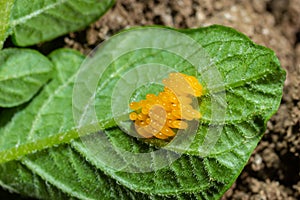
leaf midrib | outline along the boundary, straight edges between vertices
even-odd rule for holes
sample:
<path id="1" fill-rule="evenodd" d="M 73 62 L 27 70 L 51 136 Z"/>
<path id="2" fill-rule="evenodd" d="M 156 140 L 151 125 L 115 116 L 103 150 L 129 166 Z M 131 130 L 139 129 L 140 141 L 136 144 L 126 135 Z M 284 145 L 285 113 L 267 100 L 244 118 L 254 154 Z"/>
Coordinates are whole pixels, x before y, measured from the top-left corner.
<path id="1" fill-rule="evenodd" d="M 56 2 L 52 4 L 50 4 L 43 8 L 42 9 L 36 10 L 33 12 L 21 17 L 17 19 L 12 20 L 11 23 L 11 27 L 14 27 L 21 24 L 24 24 L 29 20 L 43 13 L 48 11 L 49 10 L 61 5 L 67 2 L 69 0 L 62 0 L 57 2 Z"/>
<path id="2" fill-rule="evenodd" d="M 65 143 L 69 143 L 73 140 L 85 135 L 94 133 L 95 132 L 116 126 L 116 124 L 111 120 L 104 120 L 96 124 L 89 125 L 85 127 L 81 127 L 86 130 L 87 129 L 92 130 L 89 132 L 85 132 L 84 134 L 76 128 L 73 128 L 69 130 L 62 132 L 43 138 L 36 140 L 32 142 L 26 143 L 19 145 L 15 145 L 14 147 L 0 151 L 0 164 L 3 163 L 20 158 L 22 156 L 41 150 L 53 147 L 53 146 Z M 94 128 L 97 127 L 97 129 Z"/>
<path id="3" fill-rule="evenodd" d="M 44 69 L 45 71 L 34 72 L 32 73 L 26 73 L 19 76 L 15 76 L 5 77 L 2 79 L 0 77 L 0 83 L 4 81 L 9 81 L 15 79 L 19 79 L 30 76 L 43 74 L 51 72 L 51 71 L 50 67 L 49 70 Z"/>

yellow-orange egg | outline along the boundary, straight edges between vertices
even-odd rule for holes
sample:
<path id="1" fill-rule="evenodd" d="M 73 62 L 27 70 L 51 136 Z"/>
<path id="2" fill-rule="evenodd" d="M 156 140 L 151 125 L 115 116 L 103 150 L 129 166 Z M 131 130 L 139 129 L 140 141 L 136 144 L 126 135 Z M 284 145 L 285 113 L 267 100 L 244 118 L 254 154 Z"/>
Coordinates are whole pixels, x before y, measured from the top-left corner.
<path id="1" fill-rule="evenodd" d="M 191 105 L 192 101 L 191 97 L 193 96 L 198 97 L 202 95 L 202 86 L 195 77 L 179 73 L 171 73 L 168 78 L 163 80 L 163 84 L 165 85 L 164 90 L 157 95 L 151 94 L 147 94 L 145 99 L 138 102 L 131 102 L 129 106 L 134 112 L 130 113 L 129 116 L 130 120 L 135 121 L 135 128 L 138 134 L 139 134 L 143 137 L 148 138 L 155 137 L 161 139 L 166 139 L 170 137 L 174 137 L 175 135 L 174 129 L 185 129 L 189 127 L 187 121 L 201 118 L 201 115 L 199 111 L 194 109 Z"/>

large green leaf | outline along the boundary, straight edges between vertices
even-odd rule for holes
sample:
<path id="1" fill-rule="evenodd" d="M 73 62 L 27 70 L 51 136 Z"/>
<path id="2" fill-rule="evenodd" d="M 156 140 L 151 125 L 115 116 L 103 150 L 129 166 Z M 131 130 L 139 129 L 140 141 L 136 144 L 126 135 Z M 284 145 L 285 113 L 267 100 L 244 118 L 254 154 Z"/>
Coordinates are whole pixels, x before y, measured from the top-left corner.
<path id="1" fill-rule="evenodd" d="M 24 49 L 18 49 L 12 48 L 0 51 L 0 94 L 1 92 L 0 101 L 0 107 L 11 107 L 16 106 L 25 102 L 31 99 L 38 91 L 52 76 L 52 69 L 53 71 L 52 63 L 44 56 L 38 52 L 34 50 Z"/>
<path id="2" fill-rule="evenodd" d="M 0 4 L 0 17 L 1 15 L 0 22 L 0 50 L 3 46 L 3 44 L 5 40 L 8 35 L 8 31 L 9 25 L 10 14 L 13 4 L 14 0 L 7 0 L 5 1 L 1 1 Z"/>
<path id="3" fill-rule="evenodd" d="M 81 139 L 73 140 L 79 136 L 72 117 L 72 90 L 78 68 L 84 58 L 72 50 L 60 50 L 51 54 L 50 58 L 54 64 L 57 72 L 53 81 L 25 108 L 9 120 L 5 120 L 0 131 L 1 156 L 0 160 L 3 164 L 1 169 L 1 186 L 22 192 L 22 186 L 14 187 L 8 179 L 9 173 L 7 165 L 12 165 L 22 171 L 24 166 L 33 174 L 65 194 L 82 199 L 138 199 L 143 198 L 162 199 L 166 198 L 179 199 L 195 198 L 200 199 L 217 199 L 226 191 L 240 173 L 263 134 L 267 121 L 278 108 L 282 93 L 282 88 L 285 75 L 274 53 L 269 49 L 256 45 L 243 35 L 232 29 L 220 26 L 213 26 L 205 28 L 182 31 L 202 45 L 214 63 L 224 80 L 227 107 L 224 121 L 211 121 L 211 108 L 214 96 L 221 91 L 216 87 L 211 87 L 200 100 L 200 110 L 203 115 L 199 128 L 192 144 L 188 149 L 183 149 L 180 145 L 167 149 L 164 160 L 168 160 L 179 152 L 183 152 L 180 158 L 164 168 L 144 173 L 131 173 L 124 171 L 115 171 L 95 157 L 86 147 L 87 143 L 83 143 Z M 160 147 L 149 145 L 149 141 L 139 140 L 126 134 L 112 123 L 112 114 L 110 106 L 111 96 L 118 80 L 122 78 L 127 72 L 144 63 L 161 63 L 187 74 L 191 73 L 192 65 L 181 58 L 167 51 L 155 49 L 140 49 L 123 55 L 109 66 L 99 82 L 95 105 L 100 123 L 99 129 L 111 128 L 105 130 L 100 136 L 107 137 L 113 146 L 129 152 L 138 153 L 152 152 Z M 211 126 L 222 131 L 216 143 L 208 154 L 203 154 L 198 148 L 206 144 L 206 137 Z M 113 157 L 109 157 L 113 162 L 123 164 L 125 168 L 134 164 L 137 160 L 131 159 L 126 160 L 116 151 Z M 84 142 L 95 142 L 97 134 L 90 134 Z M 48 148 L 47 150 L 24 156 L 37 150 Z M 25 180 L 20 177 L 15 181 L 20 184 Z M 20 157 L 20 162 L 13 161 L 5 162 Z M 63 142 L 68 144 L 50 148 Z M 144 95 L 143 89 L 136 94 Z M 165 42 L 155 37 L 156 42 Z M 162 159 L 153 155 L 153 160 Z M 143 38 L 144 42 L 154 38 Z M 86 95 L 89 91 L 83 91 L 82 95 Z M 223 102 L 217 102 L 221 107 Z M 203 81 L 200 76 L 198 80 Z"/>
<path id="4" fill-rule="evenodd" d="M 10 25 L 13 31 L 13 41 L 20 46 L 26 46 L 49 40 L 67 33 L 73 31 L 86 27 L 87 25 L 96 20 L 108 10 L 113 4 L 115 0 L 39 0 L 15 0 L 15 2 L 11 14 L 11 20 Z"/>

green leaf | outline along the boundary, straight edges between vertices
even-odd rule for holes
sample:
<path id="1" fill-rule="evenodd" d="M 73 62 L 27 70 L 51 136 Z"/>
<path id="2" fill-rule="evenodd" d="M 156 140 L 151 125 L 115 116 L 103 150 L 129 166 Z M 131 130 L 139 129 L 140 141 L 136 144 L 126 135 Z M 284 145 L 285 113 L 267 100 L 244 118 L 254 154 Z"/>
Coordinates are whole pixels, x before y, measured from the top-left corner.
<path id="1" fill-rule="evenodd" d="M 24 49 L 18 49 L 13 48 L 0 51 L 0 94 L 1 92 L 0 101 L 0 107 L 11 107 L 19 105 L 31 99 L 39 90 L 52 76 L 52 69 L 53 71 L 52 63 L 44 56 L 38 52 L 34 50 Z"/>
<path id="2" fill-rule="evenodd" d="M 209 195 L 210 191 L 215 190 L 211 195 L 215 197 L 220 197 L 237 177 L 249 158 L 251 153 L 264 133 L 266 122 L 278 108 L 282 94 L 282 88 L 285 77 L 285 73 L 281 68 L 277 58 L 271 50 L 254 44 L 246 37 L 230 29 L 218 26 L 214 26 L 206 29 L 183 31 L 198 41 L 206 50 L 224 79 L 224 85 L 226 92 L 226 117 L 224 121 L 211 121 L 211 109 L 213 95 L 220 92 L 218 87 L 211 87 L 207 95 L 200 99 L 200 110 L 203 115 L 197 135 L 189 148 L 183 148 L 179 145 L 168 148 L 172 152 L 182 152 L 189 157 L 182 156 L 168 167 L 158 171 L 140 174 L 121 172 L 116 172 L 110 169 L 103 160 L 109 160 L 112 155 L 119 155 L 118 151 L 107 154 L 107 158 L 103 155 L 104 159 L 96 159 L 87 146 L 100 143 L 93 143 L 97 137 L 93 137 L 84 144 L 79 142 L 73 142 L 73 147 L 83 154 L 86 158 L 96 166 L 109 174 L 123 185 L 144 193 L 162 195 L 180 194 L 187 191 L 195 193 L 200 190 L 203 196 Z M 100 111 L 97 118 L 108 118 L 112 113 L 105 108 L 111 101 L 109 97 L 113 96 L 113 89 L 118 81 L 131 70 L 147 63 L 157 63 L 170 66 L 177 70 L 188 73 L 192 65 L 166 51 L 144 49 L 134 52 L 127 53 L 114 62 L 102 76 L 96 95 L 96 110 Z M 141 148 L 141 144 L 124 134 L 118 129 L 110 129 L 105 132 L 114 148 L 109 149 L 125 148 L 126 151 L 141 153 L 145 152 L 145 148 Z M 207 155 L 201 151 L 212 144 L 206 138 L 208 130 L 213 125 L 213 132 L 222 131 L 217 142 Z M 137 160 L 125 158 L 121 155 L 113 158 L 112 160 L 125 168 Z M 138 70 L 134 73 L 142 79 L 152 73 L 139 75 Z M 193 155 L 198 163 L 194 164 Z M 221 108 L 223 102 L 217 102 Z M 153 160 L 160 159 L 153 156 Z M 198 169 L 202 169 L 202 173 L 197 171 Z M 130 80 L 125 79 L 124 84 Z M 145 92 L 141 92 L 145 97 Z M 201 156 L 203 160 L 196 156 Z"/>
<path id="3" fill-rule="evenodd" d="M 163 158 L 151 153 L 154 167 L 162 161 L 169 161 L 170 165 L 158 170 L 141 173 L 132 173 L 124 171 L 116 171 L 92 153 L 87 147 L 106 137 L 114 149 L 107 146 L 95 146 L 104 153 L 102 158 L 110 160 L 124 169 L 138 167 L 136 158 L 125 157 L 120 154 L 121 150 L 134 153 L 148 153 L 159 149 L 159 143 L 154 142 L 150 145 L 151 141 L 140 140 L 128 135 L 115 125 L 112 118 L 111 99 L 117 83 L 123 80 L 126 73 L 133 71 L 140 79 L 152 75 L 139 73 L 134 69 L 142 64 L 158 63 L 169 66 L 174 69 L 187 74 L 193 74 L 193 66 L 184 59 L 172 53 L 158 49 L 140 49 L 123 54 L 109 66 L 99 81 L 95 98 L 95 106 L 100 125 L 98 129 L 106 129 L 101 133 L 95 133 L 75 140 L 79 135 L 72 117 L 72 98 L 73 86 L 78 68 L 83 60 L 82 56 L 72 50 L 60 50 L 52 53 L 50 57 L 56 68 L 56 74 L 53 80 L 29 105 L 6 122 L 0 130 L 0 162 L 4 163 L 0 169 L 2 185 L 7 188 L 22 192 L 21 187 L 15 187 L 7 177 L 9 173 L 7 165 L 11 163 L 17 168 L 25 167 L 35 176 L 40 177 L 39 181 L 48 183 L 62 193 L 82 199 L 218 199 L 231 185 L 240 173 L 263 134 L 268 120 L 276 111 L 280 103 L 285 75 L 273 51 L 255 44 L 246 37 L 232 29 L 220 26 L 180 31 L 202 45 L 214 63 L 224 80 L 224 86 L 226 94 L 226 102 L 222 101 L 215 95 L 223 92 L 219 85 L 206 85 L 202 75 L 198 75 L 198 79 L 203 83 L 207 90 L 206 94 L 198 100 L 202 116 L 197 133 L 191 145 L 186 149 L 179 145 L 167 147 Z M 224 120 L 212 120 L 213 113 L 212 108 L 214 102 L 219 106 L 227 105 L 226 112 Z M 135 92 L 133 99 L 141 98 L 153 87 L 143 87 Z M 209 128 L 220 134 L 215 144 L 209 146 L 214 138 L 210 135 Z M 173 163 L 171 158 L 179 153 L 183 154 Z M 93 91 L 84 90 L 80 95 L 83 97 Z M 155 42 L 163 43 L 160 38 L 155 38 Z M 25 179 L 17 178 L 16 182 L 21 183 Z M 147 38 L 142 41 L 152 41 L 153 37 Z M 5 162 L 17 158 L 21 161 Z M 204 153 L 205 148 L 209 149 L 208 154 Z M 41 149 L 47 149 L 39 152 L 32 153 Z M 41 198 L 47 198 L 45 193 Z M 122 100 L 122 93 L 118 93 Z M 92 129 L 90 133 L 98 130 Z M 124 100 L 127 105 L 129 100 Z M 56 146 L 62 143 L 68 144 Z M 73 98 L 73 103 L 77 103 Z"/>
<path id="4" fill-rule="evenodd" d="M 0 22 L 0 49 L 2 49 L 3 45 L 4 42 L 8 35 L 9 22 L 11 10 L 13 5 L 14 0 L 7 0 L 5 1 L 1 1 L 0 4 L 0 17 L 1 15 Z"/>
<path id="5" fill-rule="evenodd" d="M 78 30 L 83 28 L 99 18 L 101 16 L 114 4 L 114 0 L 63 0 L 15 0 L 15 2 L 11 14 L 11 20 L 10 25 L 13 30 L 13 40 L 17 46 L 27 46 L 50 40 L 62 35 L 66 34 L 69 32 Z"/>

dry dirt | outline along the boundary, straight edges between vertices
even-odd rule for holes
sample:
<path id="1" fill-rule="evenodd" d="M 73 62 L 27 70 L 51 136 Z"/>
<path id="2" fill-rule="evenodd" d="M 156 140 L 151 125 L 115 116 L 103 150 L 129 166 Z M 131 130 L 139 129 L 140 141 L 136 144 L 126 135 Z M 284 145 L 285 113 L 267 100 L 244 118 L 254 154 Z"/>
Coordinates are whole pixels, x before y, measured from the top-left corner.
<path id="1" fill-rule="evenodd" d="M 268 123 L 268 128 L 262 140 L 252 155 L 242 173 L 222 199 L 261 200 L 293 200 L 300 199 L 300 73 L 300 0 L 174 0 L 118 0 L 111 10 L 102 18 L 83 31 L 72 33 L 56 40 L 59 45 L 76 49 L 86 54 L 104 40 L 123 29 L 134 26 L 157 24 L 180 28 L 192 28 L 215 24 L 230 26 L 244 33 L 257 43 L 268 47 L 274 50 L 279 58 L 283 68 L 287 71 L 287 77 L 284 88 L 284 95 L 279 110 Z M 47 52 L 50 48 L 46 44 L 36 47 L 42 51 Z"/>
<path id="2" fill-rule="evenodd" d="M 222 199 L 261 200 L 285 200 L 300 199 L 300 100 L 300 0 L 220 0 L 216 1 L 210 0 L 119 0 L 113 8 L 101 19 L 82 32 L 73 33 L 63 39 L 67 46 L 77 49 L 86 54 L 98 44 L 124 28 L 135 26 L 157 24 L 180 28 L 192 28 L 214 24 L 220 24 L 232 27 L 244 33 L 257 43 L 268 47 L 274 50 L 279 58 L 283 68 L 287 71 L 287 77 L 284 88 L 284 94 L 278 113 L 269 121 L 267 131 L 259 145 L 256 149 L 242 173 L 234 184 Z"/>

